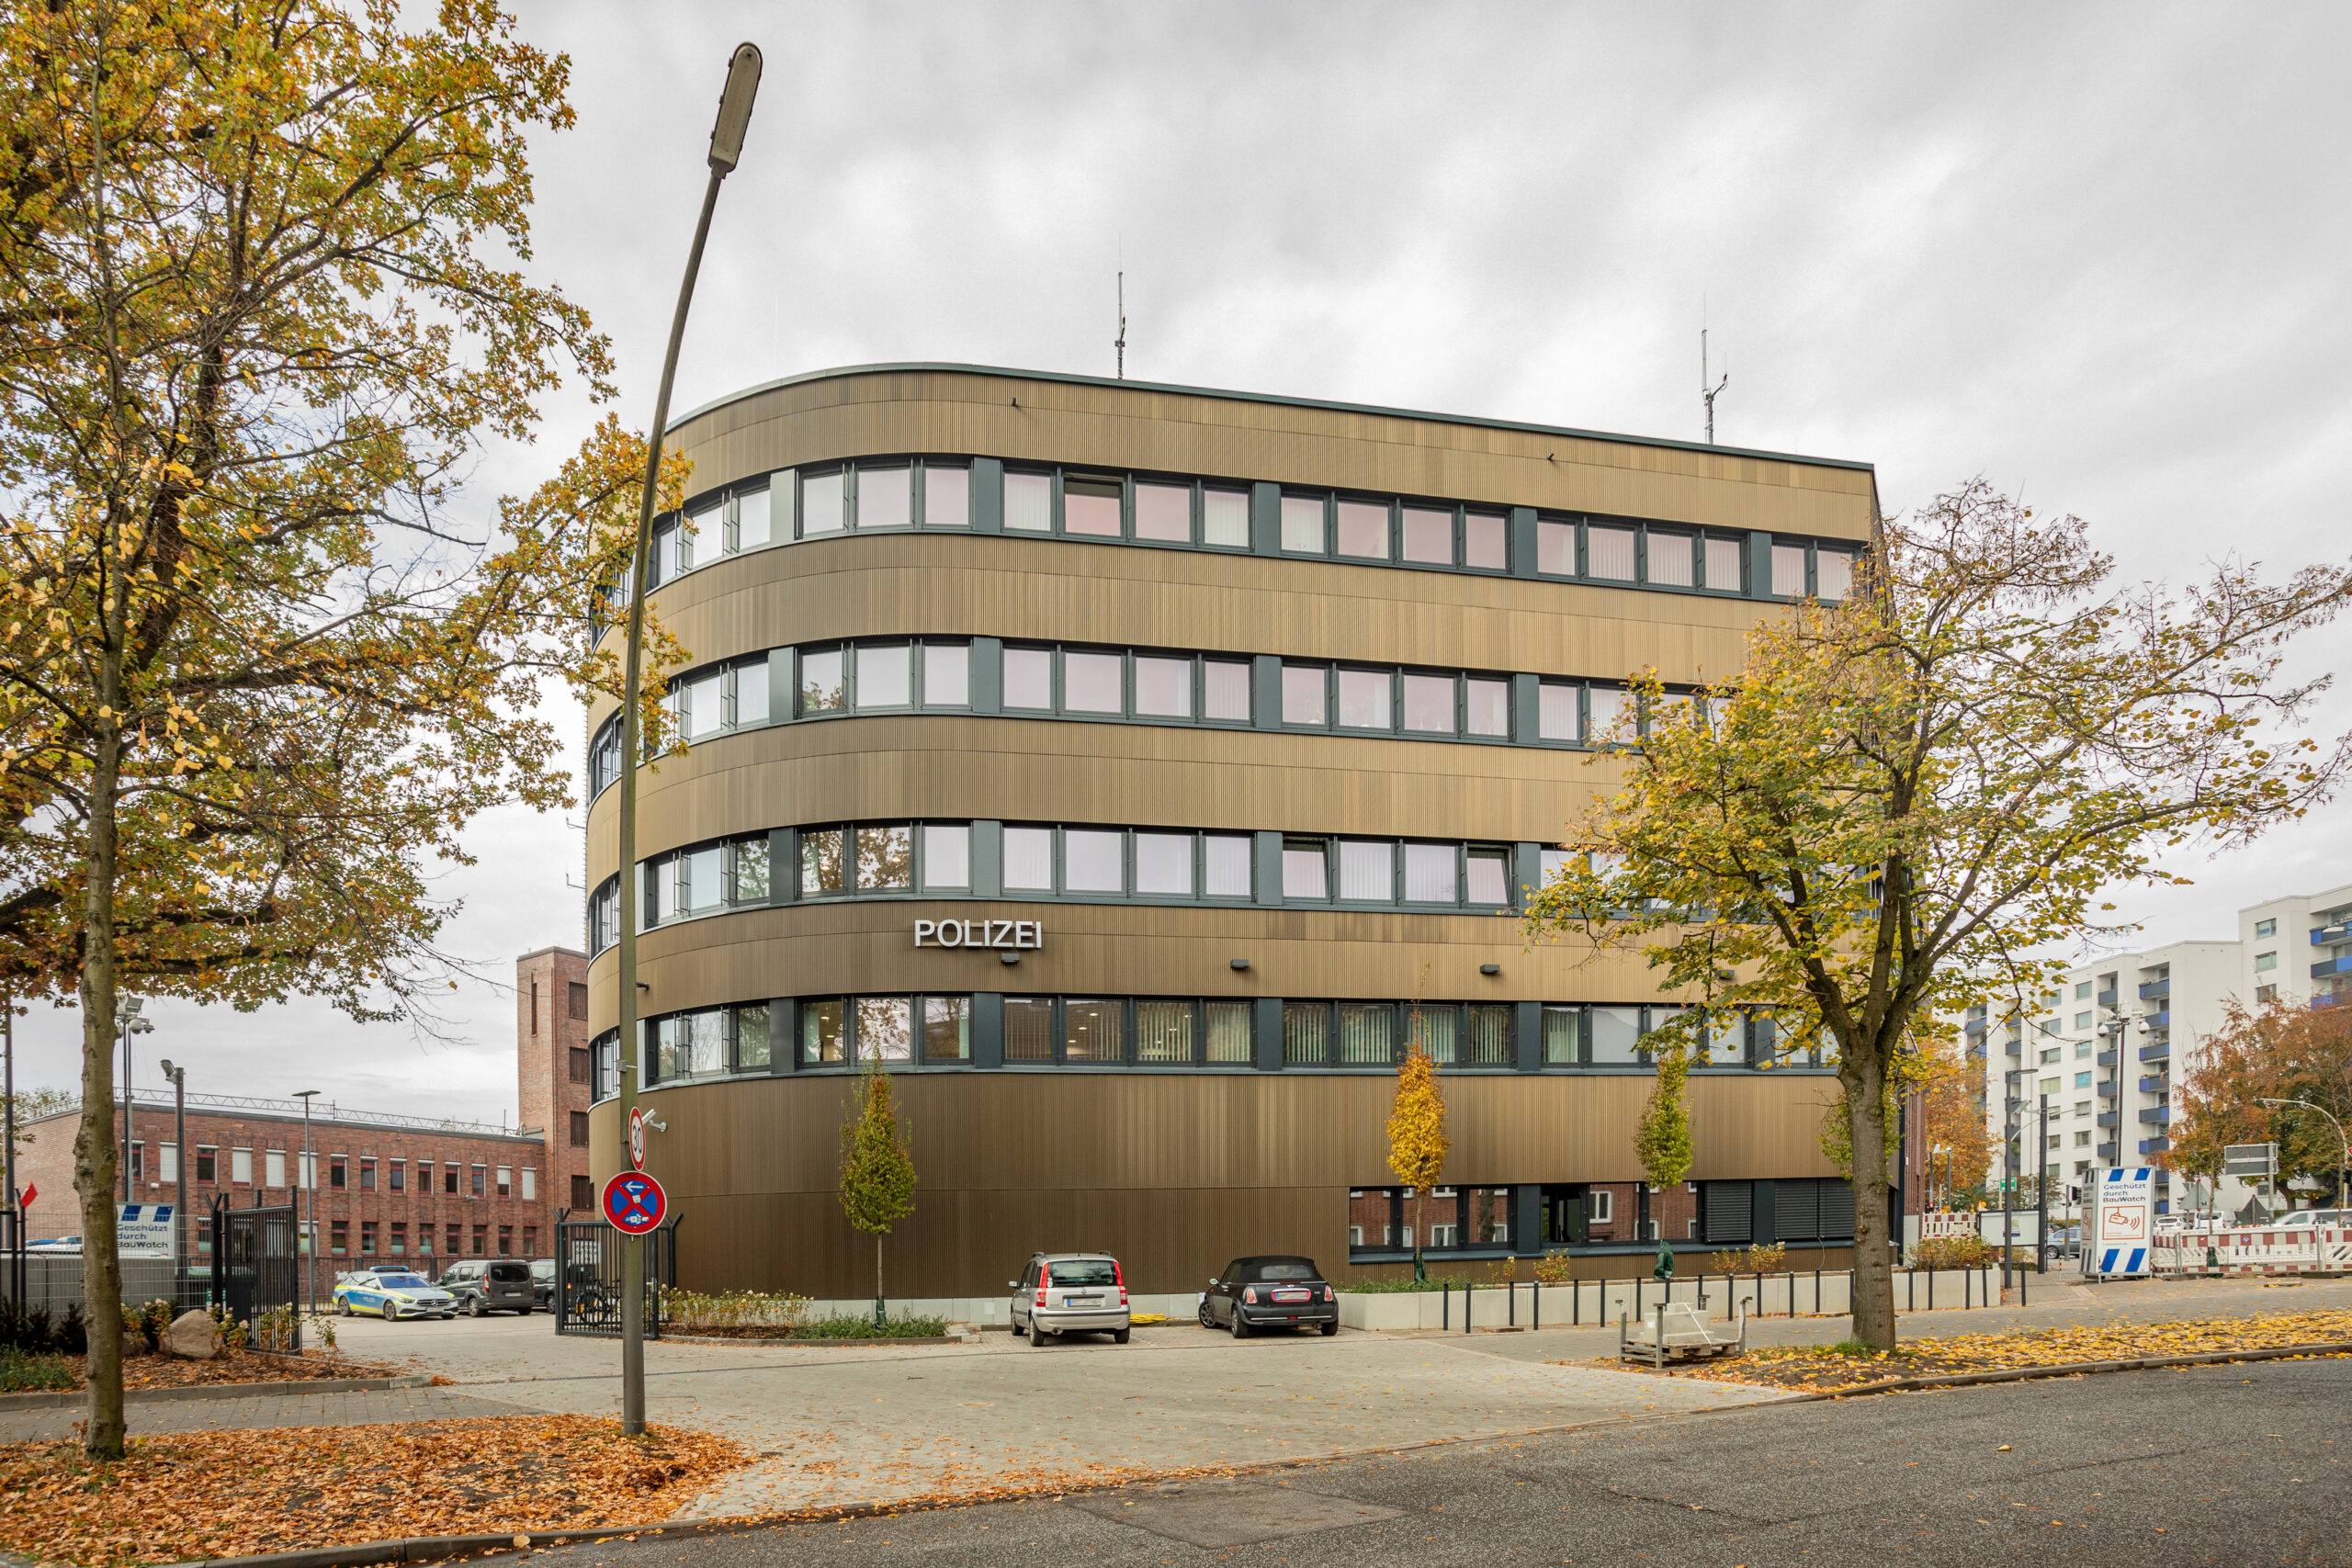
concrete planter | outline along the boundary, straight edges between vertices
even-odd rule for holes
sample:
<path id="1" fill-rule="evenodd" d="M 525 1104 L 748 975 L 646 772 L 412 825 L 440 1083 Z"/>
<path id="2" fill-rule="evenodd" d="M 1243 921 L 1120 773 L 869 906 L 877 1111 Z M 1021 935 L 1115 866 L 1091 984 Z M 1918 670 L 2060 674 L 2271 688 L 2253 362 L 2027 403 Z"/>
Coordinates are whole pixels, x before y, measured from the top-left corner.
<path id="1" fill-rule="evenodd" d="M 1591 1280 L 1555 1285 L 1525 1283 L 1412 1292 L 1340 1292 L 1340 1322 L 1344 1327 L 1387 1332 L 1490 1330 L 1515 1328 L 1614 1325 L 1623 1316 L 1644 1315 L 1664 1301 L 1699 1304 L 1708 1316 L 1729 1322 L 1743 1303 L 1751 1316 L 1847 1315 L 1851 1310 L 1849 1270 L 1756 1275 L 1679 1276 L 1664 1284 L 1646 1279 Z M 1999 1304 L 1998 1268 L 1894 1271 L 1894 1295 L 1898 1311 L 1943 1310 Z"/>

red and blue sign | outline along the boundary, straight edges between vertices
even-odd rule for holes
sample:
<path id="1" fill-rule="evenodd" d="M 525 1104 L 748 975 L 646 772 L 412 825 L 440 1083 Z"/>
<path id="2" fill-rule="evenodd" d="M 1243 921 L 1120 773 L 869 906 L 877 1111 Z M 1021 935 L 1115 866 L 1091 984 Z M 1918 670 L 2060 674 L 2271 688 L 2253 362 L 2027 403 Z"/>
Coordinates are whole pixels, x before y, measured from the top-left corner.
<path id="1" fill-rule="evenodd" d="M 639 1170 L 620 1172 L 605 1183 L 600 1202 L 605 1218 L 616 1228 L 629 1235 L 644 1235 L 657 1228 L 666 1216 L 667 1201 L 665 1191 L 655 1179 Z"/>

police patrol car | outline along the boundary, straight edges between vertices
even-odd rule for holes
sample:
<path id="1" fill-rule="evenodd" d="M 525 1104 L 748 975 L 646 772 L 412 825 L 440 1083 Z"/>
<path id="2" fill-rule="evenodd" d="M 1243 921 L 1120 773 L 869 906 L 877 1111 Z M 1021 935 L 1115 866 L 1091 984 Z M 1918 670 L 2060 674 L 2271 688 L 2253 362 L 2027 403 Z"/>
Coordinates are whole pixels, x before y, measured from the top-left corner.
<path id="1" fill-rule="evenodd" d="M 406 1317 L 455 1317 L 458 1298 L 405 1269 L 368 1269 L 338 1275 L 332 1295 L 337 1310 L 346 1317 L 359 1313 L 375 1314 L 390 1321 Z"/>

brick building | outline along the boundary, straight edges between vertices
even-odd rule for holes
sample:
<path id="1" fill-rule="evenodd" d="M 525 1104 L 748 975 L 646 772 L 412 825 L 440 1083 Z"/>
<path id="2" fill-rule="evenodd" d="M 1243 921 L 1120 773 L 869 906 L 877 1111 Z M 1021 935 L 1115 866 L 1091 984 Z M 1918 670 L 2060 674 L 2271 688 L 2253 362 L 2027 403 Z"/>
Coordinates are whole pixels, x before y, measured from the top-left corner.
<path id="1" fill-rule="evenodd" d="M 587 954 L 563 947 L 549 947 L 524 955 L 516 960 L 518 1116 L 524 1124 L 547 1130 L 547 1201 L 552 1207 L 593 1212 L 597 1201 L 589 1169 L 589 1111 L 594 1098 L 588 1021 Z"/>
<path id="2" fill-rule="evenodd" d="M 458 1257 L 538 1257 L 552 1246 L 547 1152 L 539 1131 L 350 1111 L 329 1105 L 311 1113 L 310 1131 L 320 1249 L 316 1288 L 323 1298 L 336 1271 L 399 1261 L 434 1271 Z M 187 1110 L 187 1214 L 201 1222 L 220 1199 L 237 1208 L 300 1202 L 304 1125 L 300 1102 L 191 1094 Z M 78 1234 L 82 1227 L 73 1183 L 73 1146 L 83 1113 L 77 1110 L 38 1119 L 20 1127 L 19 1182 L 40 1192 L 26 1217 L 32 1238 Z M 181 1168 L 171 1099 L 141 1095 L 135 1100 L 128 1188 L 118 1182 L 124 1201 L 172 1202 Z M 198 1268 L 209 1265 L 209 1232 L 198 1222 L 191 1231 L 189 1255 Z M 119 1147 L 122 1111 L 118 1102 L 107 1120 Z"/>

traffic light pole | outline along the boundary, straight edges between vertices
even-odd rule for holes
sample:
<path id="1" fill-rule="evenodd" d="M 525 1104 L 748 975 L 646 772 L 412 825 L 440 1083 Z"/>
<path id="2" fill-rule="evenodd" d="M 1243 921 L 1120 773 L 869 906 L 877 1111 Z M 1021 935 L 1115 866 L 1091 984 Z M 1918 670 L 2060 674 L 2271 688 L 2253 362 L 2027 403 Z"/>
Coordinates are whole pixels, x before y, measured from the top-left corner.
<path id="1" fill-rule="evenodd" d="M 640 1055 L 637 970 L 639 877 L 635 851 L 645 598 L 662 455 L 676 365 L 719 186 L 737 164 L 761 73 L 762 55 L 754 44 L 740 44 L 732 55 L 707 157 L 709 174 L 670 331 L 652 422 L 647 436 L 647 460 L 629 572 L 629 593 L 621 719 L 618 816 L 617 1051 L 620 1125 L 625 1134 L 639 1100 Z M 642 1237 L 631 1235 L 623 1240 L 622 1302 L 623 1427 L 626 1435 L 641 1435 L 645 1428 L 644 1359 L 645 1256 Z"/>

